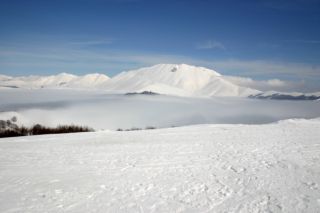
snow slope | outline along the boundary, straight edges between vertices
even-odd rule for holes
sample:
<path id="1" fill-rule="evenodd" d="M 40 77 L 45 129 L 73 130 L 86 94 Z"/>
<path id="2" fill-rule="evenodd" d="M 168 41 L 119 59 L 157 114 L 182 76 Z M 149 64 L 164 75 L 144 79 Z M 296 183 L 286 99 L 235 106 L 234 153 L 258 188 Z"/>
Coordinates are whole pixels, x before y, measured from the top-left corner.
<path id="1" fill-rule="evenodd" d="M 238 86 L 226 80 L 218 73 L 210 69 L 183 64 L 159 64 L 151 67 L 142 68 L 140 69 L 121 73 L 110 80 L 101 86 L 103 89 L 123 93 L 131 92 L 150 91 L 163 94 L 186 96 L 247 96 L 251 94 L 255 94 L 259 91 Z"/>
<path id="2" fill-rule="evenodd" d="M 320 207 L 320 119 L 316 120 L 291 120 L 265 125 L 202 125 L 177 128 L 130 132 L 115 132 L 111 131 L 91 133 L 62 135 L 48 135 L 0 139 L 0 212 L 123 212 L 282 212 L 318 212 Z"/>
<path id="3" fill-rule="evenodd" d="M 11 79 L 12 77 L 5 75 L 0 74 L 0 81 L 6 81 Z"/>
<path id="4" fill-rule="evenodd" d="M 0 76 L 0 87 L 24 88 L 33 88 L 31 89 L 40 88 L 62 88 L 60 87 L 67 88 L 94 88 L 105 82 L 110 79 L 106 75 L 100 74 L 90 74 L 82 76 L 78 76 L 66 73 L 61 73 L 57 75 L 45 76 L 38 76 L 16 77 Z"/>

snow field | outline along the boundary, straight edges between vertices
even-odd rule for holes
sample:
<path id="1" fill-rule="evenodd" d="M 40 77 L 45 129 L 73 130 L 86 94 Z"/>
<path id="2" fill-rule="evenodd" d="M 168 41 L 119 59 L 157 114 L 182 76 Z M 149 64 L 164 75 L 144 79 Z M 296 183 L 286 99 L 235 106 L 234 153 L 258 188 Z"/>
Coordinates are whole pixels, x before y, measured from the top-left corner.
<path id="1" fill-rule="evenodd" d="M 53 135 L 0 139 L 0 212 L 203 212 L 317 212 L 320 206 L 320 124 L 319 120 L 291 120 L 265 125 L 203 125 L 143 131 L 125 132 L 104 131 L 92 133 Z"/>

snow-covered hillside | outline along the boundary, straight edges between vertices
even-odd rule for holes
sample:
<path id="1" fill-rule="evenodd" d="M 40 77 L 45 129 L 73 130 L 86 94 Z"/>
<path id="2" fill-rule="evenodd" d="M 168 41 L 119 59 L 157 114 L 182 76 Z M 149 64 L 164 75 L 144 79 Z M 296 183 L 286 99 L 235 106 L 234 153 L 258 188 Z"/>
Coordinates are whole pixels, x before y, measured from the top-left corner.
<path id="1" fill-rule="evenodd" d="M 218 73 L 210 69 L 182 64 L 179 65 L 175 64 L 159 64 L 154 66 L 121 73 L 102 85 L 102 88 L 111 91 L 126 93 L 127 92 L 138 92 L 149 91 L 162 94 L 185 96 L 247 96 L 251 94 L 255 94 L 259 91 L 238 86 L 226 80 Z"/>
<path id="2" fill-rule="evenodd" d="M 291 120 L 265 125 L 204 125 L 134 132 L 115 132 L 111 131 L 79 134 L 34 136 L 0 139 L 0 212 L 31 212 L 35 213 L 52 212 L 232 212 L 318 212 L 320 207 L 320 120 Z"/>
<path id="3" fill-rule="evenodd" d="M 49 76 L 36 76 L 18 77 L 0 76 L 0 87 L 19 88 L 30 88 L 34 89 L 39 88 L 94 88 L 110 79 L 108 76 L 101 74 L 89 74 L 82 76 L 78 76 L 66 73 L 61 73 L 61 74 Z"/>

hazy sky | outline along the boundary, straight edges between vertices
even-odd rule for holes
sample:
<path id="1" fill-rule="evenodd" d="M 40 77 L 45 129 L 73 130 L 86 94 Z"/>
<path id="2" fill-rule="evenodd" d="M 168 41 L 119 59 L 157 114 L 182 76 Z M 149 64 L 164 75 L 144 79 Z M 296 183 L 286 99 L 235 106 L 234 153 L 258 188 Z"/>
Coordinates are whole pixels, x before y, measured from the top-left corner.
<path id="1" fill-rule="evenodd" d="M 251 77 L 257 79 L 277 78 L 287 80 L 320 82 L 320 0 L 258 0 L 254 1 L 224 0 L 219 1 L 207 0 L 52 0 L 0 0 L 0 73 L 10 75 L 44 74 L 43 75 L 65 72 L 79 74 L 98 72 L 112 76 L 121 71 L 161 63 L 183 63 L 206 66 L 214 69 L 223 74 Z"/>

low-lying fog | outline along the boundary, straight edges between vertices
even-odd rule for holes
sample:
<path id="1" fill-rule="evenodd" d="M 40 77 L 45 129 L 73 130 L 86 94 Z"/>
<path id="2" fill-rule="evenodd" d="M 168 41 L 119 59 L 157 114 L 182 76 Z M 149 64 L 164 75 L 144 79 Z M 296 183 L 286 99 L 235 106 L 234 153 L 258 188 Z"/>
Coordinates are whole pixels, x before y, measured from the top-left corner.
<path id="1" fill-rule="evenodd" d="M 258 124 L 267 123 L 289 118 L 311 118 L 320 117 L 320 101 L 290 101 L 268 100 L 260 100 L 244 98 L 187 98 L 157 95 L 113 95 L 98 91 L 68 90 L 52 90 L 44 89 L 32 90 L 10 89 L 0 90 L 0 119 L 8 119 L 15 114 L 18 118 L 18 122 L 27 126 L 38 123 L 50 126 L 55 126 L 59 124 L 70 124 L 85 125 L 97 129 L 114 129 L 121 128 L 125 129 L 134 127 L 143 128 L 147 126 L 153 126 L 157 128 L 195 124 L 213 123 L 244 124 Z"/>

